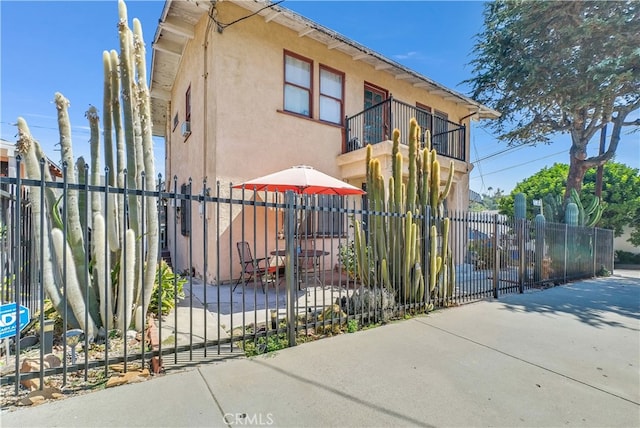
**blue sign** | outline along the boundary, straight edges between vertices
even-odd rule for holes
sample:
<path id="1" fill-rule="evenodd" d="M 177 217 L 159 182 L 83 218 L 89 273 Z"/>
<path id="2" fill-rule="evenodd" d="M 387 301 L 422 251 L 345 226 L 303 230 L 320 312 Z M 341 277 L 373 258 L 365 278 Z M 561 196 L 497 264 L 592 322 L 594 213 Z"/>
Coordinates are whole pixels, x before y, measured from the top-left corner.
<path id="1" fill-rule="evenodd" d="M 16 303 L 7 303 L 9 304 L 0 305 L 0 339 L 2 339 L 16 335 L 16 326 L 17 322 L 16 313 Z M 29 323 L 30 319 L 29 308 L 20 305 L 19 318 L 20 328 L 23 329 Z"/>

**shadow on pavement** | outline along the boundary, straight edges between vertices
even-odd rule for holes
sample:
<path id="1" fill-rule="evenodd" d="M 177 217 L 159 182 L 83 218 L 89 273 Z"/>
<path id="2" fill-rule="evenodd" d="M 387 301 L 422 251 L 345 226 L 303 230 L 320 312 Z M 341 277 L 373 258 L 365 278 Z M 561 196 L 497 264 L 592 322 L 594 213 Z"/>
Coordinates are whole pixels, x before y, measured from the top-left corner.
<path id="1" fill-rule="evenodd" d="M 633 326 L 611 319 L 611 313 L 624 317 L 640 320 L 640 280 L 631 278 L 615 278 L 611 277 L 589 280 L 545 290 L 544 292 L 520 295 L 516 294 L 500 297 L 500 301 L 506 310 L 525 312 L 533 312 L 547 314 L 565 313 L 573 315 L 582 322 L 595 327 L 609 326 L 626 328 L 636 331 L 640 330 Z"/>

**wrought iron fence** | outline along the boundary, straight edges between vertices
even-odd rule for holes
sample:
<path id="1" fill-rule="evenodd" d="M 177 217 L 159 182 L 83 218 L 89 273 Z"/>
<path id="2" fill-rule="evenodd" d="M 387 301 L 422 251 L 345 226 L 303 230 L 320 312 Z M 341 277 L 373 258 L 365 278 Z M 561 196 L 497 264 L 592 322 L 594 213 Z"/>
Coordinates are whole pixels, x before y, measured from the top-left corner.
<path id="1" fill-rule="evenodd" d="M 466 134 L 466 127 L 448 120 L 440 116 L 390 97 L 378 104 L 366 109 L 358 114 L 345 117 L 345 153 L 360 149 L 369 144 L 375 144 L 392 139 L 392 131 L 397 128 L 400 132 L 401 137 L 400 144 L 408 144 L 409 122 L 412 117 L 416 119 L 422 130 L 430 129 L 432 145 L 440 155 L 464 161 L 466 160 L 465 146 Z M 421 147 L 425 145 L 424 132 L 420 137 Z"/>
<path id="2" fill-rule="evenodd" d="M 85 381 L 98 369 L 107 378 L 116 362 L 136 363 L 158 369 L 275 349 L 341 330 L 351 330 L 439 307 L 462 303 L 593 276 L 604 270 L 613 271 L 613 231 L 510 219 L 503 216 L 449 211 L 451 248 L 455 278 L 454 288 L 448 293 L 405 294 L 394 277 L 386 288 L 374 276 L 381 261 L 372 256 L 366 282 L 355 268 L 354 222 L 358 222 L 366 230 L 371 256 L 377 251 L 368 226 L 374 219 L 398 215 L 367 211 L 360 197 L 258 193 L 216 183 L 212 190 L 206 181 L 196 186 L 188 179 L 184 185 L 177 177 L 156 190 L 128 189 L 39 181 L 0 177 L 0 184 L 8 184 L 14 190 L 2 203 L 7 230 L 0 260 L 12 260 L 2 266 L 3 286 L 2 303 L 15 302 L 21 306 L 29 299 L 33 317 L 41 323 L 18 334 L 20 324 L 15 325 L 17 335 L 34 334 L 42 338 L 53 333 L 53 347 L 42 340 L 35 348 L 23 349 L 20 341 L 12 340 L 12 354 L 23 357 L 37 355 L 41 362 L 47 353 L 58 353 L 62 366 L 21 373 L 21 359 L 17 357 L 2 378 L 2 385 L 13 384 L 18 395 L 20 382 L 47 376 L 61 374 L 65 383 L 69 373 L 83 372 Z M 169 263 L 178 276 L 165 277 L 161 272 L 156 279 L 165 286 L 174 307 L 165 314 L 149 313 L 144 335 L 138 336 L 109 327 L 93 340 L 83 336 L 79 346 L 63 325 L 57 323 L 54 333 L 46 332 L 44 291 L 41 286 L 41 239 L 34 239 L 30 252 L 18 255 L 23 242 L 31 235 L 23 225 L 43 221 L 23 209 L 23 193 L 17 189 L 37 188 L 75 189 L 87 202 L 93 195 L 136 194 L 143 209 L 157 209 L 165 219 L 162 234 Z M 25 265 L 37 267 L 28 289 L 18 287 L 12 278 L 20 277 Z M 420 243 L 425 278 L 431 274 L 427 262 L 430 235 L 422 232 Z M 417 216 L 424 232 L 432 225 L 441 228 L 442 219 Z M 157 207 L 144 206 L 147 195 L 158 199 Z M 158 300 L 158 307 L 162 307 L 162 292 L 144 298 Z"/>

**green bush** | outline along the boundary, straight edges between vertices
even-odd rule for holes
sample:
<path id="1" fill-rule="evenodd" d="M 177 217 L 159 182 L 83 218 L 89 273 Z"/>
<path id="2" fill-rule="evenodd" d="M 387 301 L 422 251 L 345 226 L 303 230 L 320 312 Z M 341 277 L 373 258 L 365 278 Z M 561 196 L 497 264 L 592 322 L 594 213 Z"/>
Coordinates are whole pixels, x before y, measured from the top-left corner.
<path id="1" fill-rule="evenodd" d="M 360 280 L 357 269 L 357 261 L 355 249 L 355 241 L 349 240 L 347 244 L 340 244 L 338 248 L 339 251 L 338 256 L 340 265 L 347 273 L 351 280 Z M 367 257 L 369 264 L 370 276 L 376 276 L 375 262 L 371 257 Z M 368 255 L 372 250 L 368 245 L 365 250 L 365 254 Z"/>
<path id="2" fill-rule="evenodd" d="M 183 287 L 187 280 L 179 275 L 174 273 L 167 263 L 163 260 L 158 266 L 150 303 L 149 304 L 148 313 L 156 315 L 168 315 L 175 306 L 176 302 L 185 298 Z M 158 314 L 158 303 L 159 299 L 161 303 L 161 310 Z M 158 284 L 158 271 L 160 274 L 160 287 Z"/>
<path id="3" fill-rule="evenodd" d="M 640 253 L 636 254 L 629 252 L 621 250 L 617 250 L 615 253 L 615 259 L 616 263 L 623 264 L 640 264 Z"/>
<path id="4" fill-rule="evenodd" d="M 339 258 L 340 265 L 347 273 L 350 279 L 355 279 L 357 275 L 356 264 L 355 248 L 355 244 L 353 240 L 351 240 L 346 244 L 340 244 L 338 248 L 339 252 L 338 256 Z"/>
<path id="5" fill-rule="evenodd" d="M 248 340 L 244 342 L 243 347 L 246 356 L 253 356 L 279 350 L 288 347 L 288 339 L 285 333 L 281 333 L 272 335 L 259 337 L 254 340 Z"/>

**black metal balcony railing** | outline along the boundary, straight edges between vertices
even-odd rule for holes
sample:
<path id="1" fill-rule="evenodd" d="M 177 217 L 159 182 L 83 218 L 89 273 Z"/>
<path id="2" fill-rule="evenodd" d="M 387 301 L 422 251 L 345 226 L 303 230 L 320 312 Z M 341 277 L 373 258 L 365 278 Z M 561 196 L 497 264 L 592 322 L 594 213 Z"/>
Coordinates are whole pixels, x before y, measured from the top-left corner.
<path id="1" fill-rule="evenodd" d="M 414 116 L 423 130 L 430 129 L 432 137 L 432 144 L 439 154 L 451 158 L 466 161 L 465 149 L 466 127 L 443 118 L 416 107 L 390 97 L 382 102 L 350 117 L 345 117 L 345 153 L 353 151 L 364 147 L 368 144 L 376 144 L 392 138 L 392 131 L 396 128 L 400 130 L 401 136 L 400 140 L 401 144 L 408 144 L 409 121 Z M 424 133 L 420 136 L 421 148 L 424 148 Z"/>

